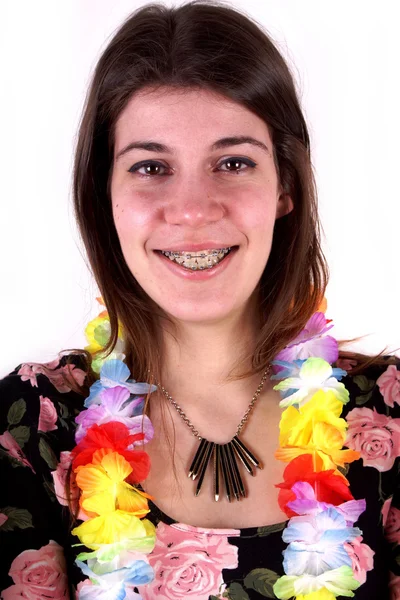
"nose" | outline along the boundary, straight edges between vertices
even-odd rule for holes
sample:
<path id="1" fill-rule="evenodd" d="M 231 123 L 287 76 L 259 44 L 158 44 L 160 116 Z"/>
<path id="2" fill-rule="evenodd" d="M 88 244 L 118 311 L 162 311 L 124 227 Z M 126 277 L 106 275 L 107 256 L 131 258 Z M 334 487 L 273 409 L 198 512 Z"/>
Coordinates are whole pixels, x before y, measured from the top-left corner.
<path id="1" fill-rule="evenodd" d="M 185 225 L 189 227 L 198 228 L 208 224 L 216 222 L 223 218 L 225 211 L 222 202 L 217 199 L 217 194 L 206 187 L 200 182 L 191 180 L 191 183 L 188 182 L 175 186 L 174 189 L 169 191 L 169 195 L 164 207 L 164 217 L 166 222 L 172 225 Z"/>

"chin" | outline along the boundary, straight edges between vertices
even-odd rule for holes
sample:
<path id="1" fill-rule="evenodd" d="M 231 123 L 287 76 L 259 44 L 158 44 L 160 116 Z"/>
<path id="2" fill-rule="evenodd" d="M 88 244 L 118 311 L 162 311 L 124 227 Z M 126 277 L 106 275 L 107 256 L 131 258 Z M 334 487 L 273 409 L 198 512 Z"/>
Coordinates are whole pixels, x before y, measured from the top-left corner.
<path id="1" fill-rule="evenodd" d="M 223 322 L 227 322 L 231 319 L 235 319 L 247 313 L 247 309 L 250 299 L 234 297 L 234 291 L 230 292 L 227 290 L 219 299 L 215 297 L 211 298 L 191 299 L 181 296 L 179 301 L 165 302 L 166 298 L 160 299 L 153 298 L 154 302 L 173 320 L 178 322 L 185 323 L 210 325 Z"/>
<path id="2" fill-rule="evenodd" d="M 200 305 L 196 303 L 185 302 L 184 305 L 175 306 L 167 305 L 161 306 L 162 309 L 174 320 L 187 323 L 203 323 L 203 324 L 220 322 L 230 318 L 233 314 L 237 313 L 238 309 L 237 307 L 230 307 L 225 304 L 220 306 L 213 304 L 211 307 L 209 303 Z"/>

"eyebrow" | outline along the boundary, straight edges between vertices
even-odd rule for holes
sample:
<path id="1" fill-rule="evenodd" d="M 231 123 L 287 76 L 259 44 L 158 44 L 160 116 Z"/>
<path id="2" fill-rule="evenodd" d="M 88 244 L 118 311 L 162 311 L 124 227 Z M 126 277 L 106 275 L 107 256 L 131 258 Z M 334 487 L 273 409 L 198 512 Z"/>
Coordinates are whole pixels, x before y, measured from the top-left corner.
<path id="1" fill-rule="evenodd" d="M 262 142 L 250 136 L 231 136 L 222 138 L 213 143 L 210 148 L 211 151 L 242 144 L 250 144 L 259 148 L 268 154 L 270 154 L 268 147 Z M 130 151 L 134 149 L 139 149 L 153 152 L 174 154 L 173 149 L 164 144 L 153 141 L 138 141 L 136 142 L 131 142 L 118 153 L 115 160 L 117 160 Z"/>

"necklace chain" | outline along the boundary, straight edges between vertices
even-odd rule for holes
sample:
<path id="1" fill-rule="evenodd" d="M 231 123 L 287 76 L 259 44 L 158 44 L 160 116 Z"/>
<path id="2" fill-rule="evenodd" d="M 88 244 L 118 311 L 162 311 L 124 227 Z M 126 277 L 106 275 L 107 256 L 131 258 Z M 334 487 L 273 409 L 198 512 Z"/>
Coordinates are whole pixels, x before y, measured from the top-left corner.
<path id="1" fill-rule="evenodd" d="M 253 397 L 237 428 L 235 436 L 238 436 L 241 432 L 244 426 L 248 420 L 250 414 L 263 388 L 266 379 L 270 371 L 270 364 L 264 372 L 260 383 Z M 182 419 L 192 432 L 194 436 L 200 440 L 204 439 L 199 433 L 199 432 L 192 423 L 178 403 L 174 400 L 163 386 L 159 384 L 157 384 L 160 388 L 163 394 L 176 410 Z"/>

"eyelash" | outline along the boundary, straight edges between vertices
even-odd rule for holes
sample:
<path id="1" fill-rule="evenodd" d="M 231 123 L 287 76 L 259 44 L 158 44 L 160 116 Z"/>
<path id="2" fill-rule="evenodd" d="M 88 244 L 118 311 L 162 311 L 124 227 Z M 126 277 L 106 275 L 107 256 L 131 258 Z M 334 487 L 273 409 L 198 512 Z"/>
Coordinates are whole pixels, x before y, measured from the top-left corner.
<path id="1" fill-rule="evenodd" d="M 136 173 L 143 178 L 151 178 L 157 176 L 166 176 L 167 172 L 162 175 L 158 173 L 154 174 L 147 174 L 145 175 L 138 173 L 139 169 L 140 169 L 149 165 L 154 165 L 159 167 L 166 168 L 163 164 L 157 161 L 153 161 L 142 161 L 132 166 L 128 171 L 133 174 Z M 245 158 L 233 156 L 223 160 L 218 166 L 218 168 L 222 165 L 226 163 L 233 162 L 237 162 L 245 164 L 249 168 L 254 168 L 258 165 L 255 162 Z M 231 170 L 233 171 L 227 170 L 223 171 L 223 172 L 236 174 L 242 171 L 246 171 L 247 169 Z"/>

